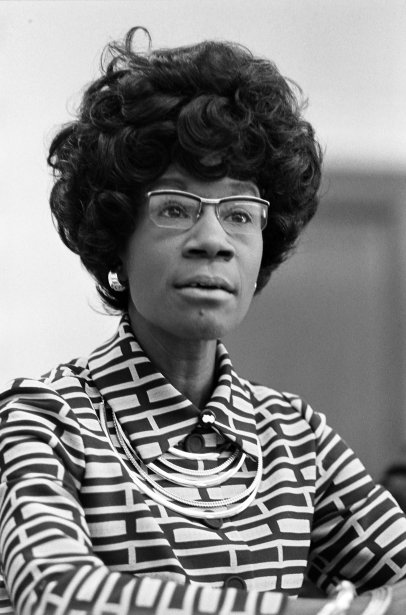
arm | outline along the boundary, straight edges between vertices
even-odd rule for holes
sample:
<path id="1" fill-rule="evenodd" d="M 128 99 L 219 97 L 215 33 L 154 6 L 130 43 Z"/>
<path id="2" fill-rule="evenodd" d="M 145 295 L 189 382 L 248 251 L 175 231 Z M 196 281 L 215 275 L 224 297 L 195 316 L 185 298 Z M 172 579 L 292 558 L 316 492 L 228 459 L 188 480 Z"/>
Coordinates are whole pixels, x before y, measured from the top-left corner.
<path id="1" fill-rule="evenodd" d="M 335 431 L 328 427 L 324 416 L 314 412 L 305 402 L 291 395 L 291 404 L 299 410 L 314 433 L 317 475 L 314 502 L 314 517 L 312 526 L 309 577 L 328 595 L 341 580 L 346 579 L 354 584 L 359 594 L 386 584 L 393 584 L 406 578 L 406 517 L 389 493 L 381 487 L 376 485 L 354 453 Z"/>
<path id="2" fill-rule="evenodd" d="M 330 592 L 341 579 L 348 579 L 354 583 L 360 597 L 356 598 L 349 612 L 351 614 L 363 613 L 369 600 L 368 591 L 390 583 L 393 588 L 392 606 L 387 611 L 387 615 L 395 615 L 405 612 L 406 602 L 406 571 L 406 517 L 387 491 L 374 483 L 362 464 L 342 439 L 326 425 L 324 416 L 313 412 L 311 408 L 301 400 L 292 395 L 291 402 L 304 416 L 314 432 L 318 475 L 316 483 L 314 520 L 312 530 L 309 577 L 326 592 Z M 308 599 L 299 607 L 299 600 L 292 608 L 292 613 L 311 613 L 311 602 L 317 614 L 316 603 Z"/>

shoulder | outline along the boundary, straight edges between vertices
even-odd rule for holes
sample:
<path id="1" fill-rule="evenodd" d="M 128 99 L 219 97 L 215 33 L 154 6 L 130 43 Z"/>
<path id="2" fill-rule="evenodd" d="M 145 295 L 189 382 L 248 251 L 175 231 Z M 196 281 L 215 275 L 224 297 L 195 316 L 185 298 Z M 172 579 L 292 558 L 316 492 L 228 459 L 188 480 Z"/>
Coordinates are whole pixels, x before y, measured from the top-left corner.
<path id="1" fill-rule="evenodd" d="M 89 405 L 91 393 L 94 388 L 89 375 L 86 359 L 76 359 L 68 363 L 59 365 L 39 378 L 17 378 L 7 383 L 0 391 L 0 409 L 3 419 L 10 411 L 18 409 L 22 411 L 31 410 L 31 414 L 45 413 L 50 419 L 52 415 L 68 415 L 73 407 L 77 407 L 80 399 L 81 404 Z"/>
<path id="2" fill-rule="evenodd" d="M 59 473 L 57 460 L 62 460 L 69 472 L 80 484 L 85 466 L 85 443 L 83 427 L 88 417 L 94 417 L 93 407 L 86 389 L 86 371 L 83 364 L 76 361 L 71 364 L 60 365 L 49 373 L 37 379 L 29 378 L 18 378 L 8 384 L 0 393 L 0 448 L 1 472 L 10 476 L 18 470 L 21 457 L 33 464 L 40 460 L 50 472 Z"/>
<path id="3" fill-rule="evenodd" d="M 316 412 L 305 399 L 296 394 L 278 391 L 270 387 L 260 384 L 245 380 L 244 383 L 251 396 L 251 400 L 256 411 L 258 419 L 269 420 L 285 425 L 285 431 L 289 424 L 293 431 L 295 424 L 300 430 L 300 426 L 309 430 L 313 433 L 315 438 L 321 438 L 327 427 L 325 415 L 320 412 Z"/>
<path id="4" fill-rule="evenodd" d="M 256 401 L 257 428 L 265 441 L 271 440 L 272 436 L 286 447 L 290 449 L 292 456 L 301 455 L 310 453 L 314 454 L 317 468 L 317 491 L 319 496 L 327 491 L 334 482 L 341 485 L 348 481 L 353 482 L 354 477 L 358 477 L 358 495 L 362 492 L 361 483 L 365 489 L 370 489 L 371 481 L 362 463 L 345 441 L 334 429 L 329 426 L 323 413 L 315 411 L 304 399 L 295 394 L 284 392 L 279 392 L 261 385 L 249 383 L 252 399 Z"/>

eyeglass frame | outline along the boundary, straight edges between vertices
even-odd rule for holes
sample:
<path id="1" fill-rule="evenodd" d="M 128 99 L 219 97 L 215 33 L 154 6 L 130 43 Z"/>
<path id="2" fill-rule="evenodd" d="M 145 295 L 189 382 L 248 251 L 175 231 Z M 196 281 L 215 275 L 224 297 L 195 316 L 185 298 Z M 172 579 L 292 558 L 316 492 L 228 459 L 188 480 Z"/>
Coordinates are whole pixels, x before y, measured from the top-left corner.
<path id="1" fill-rule="evenodd" d="M 260 230 L 261 232 L 266 228 L 268 220 L 268 211 L 270 206 L 270 202 L 262 198 L 251 195 L 236 195 L 228 196 L 216 199 L 207 198 L 185 191 L 173 189 L 160 189 L 147 192 L 148 206 L 148 210 L 151 220 L 160 228 L 171 228 L 176 229 L 177 227 L 175 227 L 160 225 L 150 216 L 151 211 L 149 207 L 150 197 L 154 195 L 167 194 L 179 195 L 191 197 L 200 203 L 196 219 L 189 227 L 183 227 L 186 230 L 193 227 L 199 221 L 203 209 L 203 205 L 213 205 L 215 208 L 215 213 L 220 225 L 227 234 L 234 234 L 224 229 L 219 213 L 219 208 L 223 202 L 238 200 L 247 200 L 266 206 L 262 211 L 261 220 L 263 220 Z M 255 234 L 253 233 L 243 233 L 240 234 Z M 178 230 L 182 230 L 182 228 L 178 226 Z M 239 234 L 237 230 L 235 234 Z"/>

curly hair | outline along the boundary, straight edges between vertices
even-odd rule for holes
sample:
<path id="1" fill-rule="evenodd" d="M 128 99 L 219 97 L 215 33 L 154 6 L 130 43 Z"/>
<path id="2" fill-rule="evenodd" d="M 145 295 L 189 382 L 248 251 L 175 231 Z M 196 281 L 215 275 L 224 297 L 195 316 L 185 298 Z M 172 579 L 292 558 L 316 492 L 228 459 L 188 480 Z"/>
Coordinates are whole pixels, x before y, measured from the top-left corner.
<path id="1" fill-rule="evenodd" d="M 255 56 L 243 46 L 229 42 L 205 41 L 195 45 L 137 53 L 133 48 L 133 38 L 138 28 L 131 28 L 123 41 L 108 44 L 101 57 L 101 76 L 86 88 L 75 120 L 63 126 L 51 142 L 48 160 L 55 176 L 49 203 L 53 218 L 63 242 L 80 257 L 83 264 L 96 280 L 98 290 L 106 306 L 123 312 L 128 307 L 128 292 L 118 293 L 108 285 L 108 272 L 119 264 L 119 255 L 134 229 L 147 186 L 161 175 L 171 163 L 177 163 L 196 177 L 209 180 L 226 176 L 255 182 L 262 197 L 271 202 L 268 225 L 263 232 L 264 249 L 257 285 L 257 293 L 265 286 L 272 272 L 287 256 L 295 245 L 300 232 L 315 213 L 318 202 L 322 155 L 312 127 L 303 117 L 304 104 L 299 86 L 282 76 L 272 62 Z"/>

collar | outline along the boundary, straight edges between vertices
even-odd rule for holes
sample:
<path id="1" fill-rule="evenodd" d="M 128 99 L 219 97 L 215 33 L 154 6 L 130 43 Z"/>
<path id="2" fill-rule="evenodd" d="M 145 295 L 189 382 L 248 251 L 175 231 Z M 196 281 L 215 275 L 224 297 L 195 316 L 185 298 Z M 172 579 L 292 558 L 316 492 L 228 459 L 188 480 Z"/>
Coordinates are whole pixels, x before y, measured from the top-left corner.
<path id="1" fill-rule="evenodd" d="M 170 447 L 179 444 L 197 426 L 202 411 L 176 389 L 154 366 L 135 339 L 128 317 L 124 315 L 120 322 L 116 333 L 110 340 L 92 352 L 89 358 L 89 368 L 92 379 L 104 399 L 115 414 L 135 450 L 144 462 L 148 463 L 155 460 L 167 451 Z M 251 457 L 257 458 L 255 413 L 248 388 L 239 378 L 233 368 L 227 352 L 222 343 L 217 343 L 217 363 L 219 367 L 219 377 L 211 398 L 203 410 L 211 410 L 215 416 L 214 426 L 228 439 L 236 443 Z"/>

